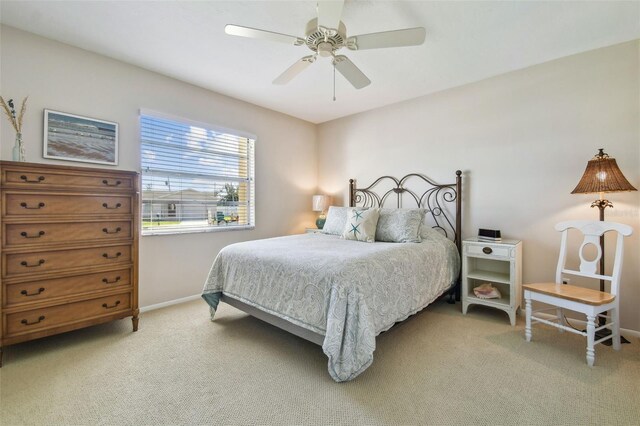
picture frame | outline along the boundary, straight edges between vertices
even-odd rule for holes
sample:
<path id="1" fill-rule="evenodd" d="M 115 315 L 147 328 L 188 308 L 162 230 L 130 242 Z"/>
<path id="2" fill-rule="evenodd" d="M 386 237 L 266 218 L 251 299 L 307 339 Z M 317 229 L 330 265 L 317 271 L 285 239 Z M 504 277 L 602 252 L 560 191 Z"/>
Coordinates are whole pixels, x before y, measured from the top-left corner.
<path id="1" fill-rule="evenodd" d="M 118 123 L 51 110 L 44 109 L 44 135 L 43 158 L 117 166 L 118 162 Z"/>

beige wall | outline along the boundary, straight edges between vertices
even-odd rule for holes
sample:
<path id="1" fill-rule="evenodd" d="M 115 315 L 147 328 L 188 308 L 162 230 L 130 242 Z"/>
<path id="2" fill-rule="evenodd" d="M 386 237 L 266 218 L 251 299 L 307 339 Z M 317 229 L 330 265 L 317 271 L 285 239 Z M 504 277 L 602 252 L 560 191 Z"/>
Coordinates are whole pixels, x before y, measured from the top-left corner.
<path id="1" fill-rule="evenodd" d="M 314 217 L 310 209 L 311 197 L 317 185 L 316 130 L 313 124 L 227 97 L 133 66 L 8 27 L 2 26 L 0 34 L 0 92 L 3 97 L 21 100 L 25 95 L 30 95 L 23 129 L 27 161 L 84 166 L 91 164 L 45 160 L 42 156 L 43 108 L 119 122 L 119 169 L 140 171 L 138 110 L 144 108 L 223 127 L 242 130 L 257 135 L 256 150 L 256 230 L 183 235 L 142 237 L 140 255 L 140 306 L 146 306 L 196 294 L 201 291 L 212 260 L 221 248 L 230 243 L 298 232 L 313 223 Z M 0 158 L 9 161 L 15 134 L 3 116 L 0 120 Z"/>
<path id="2" fill-rule="evenodd" d="M 409 172 L 422 172 L 439 181 L 453 182 L 456 168 L 464 171 L 464 237 L 473 236 L 479 227 L 502 229 L 504 236 L 524 240 L 524 281 L 553 280 L 560 236 L 552 229 L 556 222 L 573 219 L 597 219 L 598 211 L 588 207 L 596 195 L 571 195 L 589 159 L 602 147 L 615 158 L 628 179 L 635 187 L 640 187 L 639 72 L 639 45 L 637 41 L 572 56 L 468 85 L 322 124 L 318 128 L 320 188 L 346 203 L 344 183 L 348 178 L 357 178 L 363 184 L 382 174 L 403 175 Z M 635 234 L 627 240 L 621 301 L 622 327 L 640 330 L 640 205 L 639 192 L 612 194 L 608 197 L 616 206 L 606 212 L 606 218 L 634 226 Z"/>
<path id="3" fill-rule="evenodd" d="M 199 293 L 212 260 L 221 247 L 235 242 L 299 232 L 314 221 L 309 199 L 319 181 L 320 188 L 346 201 L 346 181 L 353 176 L 363 182 L 379 175 L 421 171 L 440 181 L 453 181 L 455 169 L 465 170 L 464 236 L 473 236 L 478 227 L 500 228 L 505 236 L 524 240 L 524 281 L 551 280 L 559 243 L 552 225 L 563 219 L 595 219 L 598 213 L 589 207 L 593 195 L 570 195 L 586 164 L 600 146 L 616 158 L 626 176 L 637 188 L 640 183 L 640 43 L 633 42 L 569 57 L 476 83 L 316 126 L 306 122 L 218 94 L 111 59 L 4 26 L 0 33 L 0 94 L 17 99 L 31 95 L 23 129 L 28 161 L 56 163 L 42 158 L 42 110 L 46 108 L 119 122 L 120 126 L 120 169 L 139 170 L 138 109 L 145 108 L 256 134 L 257 228 L 251 231 L 143 237 L 141 241 L 141 264 L 140 285 L 141 307 Z M 607 210 L 607 218 L 632 225 L 637 233 L 627 241 L 622 300 L 622 326 L 640 331 L 640 281 L 640 197 L 636 192 L 609 195 L 616 208 Z M 0 122 L 0 159 L 10 159 L 14 133 L 3 118 Z"/>

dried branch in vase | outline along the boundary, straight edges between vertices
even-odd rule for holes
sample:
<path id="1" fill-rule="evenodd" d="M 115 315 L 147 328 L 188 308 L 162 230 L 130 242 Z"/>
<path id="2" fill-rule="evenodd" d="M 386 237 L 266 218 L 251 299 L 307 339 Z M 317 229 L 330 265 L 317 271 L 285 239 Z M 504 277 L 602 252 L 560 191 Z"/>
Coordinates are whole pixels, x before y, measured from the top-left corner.
<path id="1" fill-rule="evenodd" d="M 14 103 L 12 98 L 5 102 L 4 97 L 0 96 L 0 102 L 2 106 L 4 112 L 12 126 L 17 133 L 21 133 L 22 126 L 23 122 L 23 118 L 26 111 L 26 104 L 28 96 L 23 99 L 19 114 L 16 114 Z"/>
<path id="2" fill-rule="evenodd" d="M 16 132 L 16 142 L 13 151 L 13 160 L 22 162 L 26 161 L 24 144 L 22 140 L 22 130 L 23 120 L 26 110 L 26 104 L 28 96 L 23 99 L 19 114 L 16 114 L 13 98 L 6 101 L 0 95 L 0 103 L 4 112 L 12 126 Z"/>

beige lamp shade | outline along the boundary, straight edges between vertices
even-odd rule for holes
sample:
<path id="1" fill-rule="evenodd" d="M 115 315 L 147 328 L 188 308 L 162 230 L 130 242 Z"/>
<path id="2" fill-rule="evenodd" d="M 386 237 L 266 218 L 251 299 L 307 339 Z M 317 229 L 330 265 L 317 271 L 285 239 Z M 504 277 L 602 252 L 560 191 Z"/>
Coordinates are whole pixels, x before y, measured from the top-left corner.
<path id="1" fill-rule="evenodd" d="M 603 149 L 599 149 L 599 153 L 590 160 L 589 160 L 584 173 L 578 184 L 572 192 L 572 194 L 587 193 L 617 192 L 624 191 L 636 191 L 637 189 L 630 184 L 621 171 L 618 166 L 615 159 L 603 152 Z"/>
<path id="2" fill-rule="evenodd" d="M 330 197 L 326 195 L 315 195 L 313 196 L 312 205 L 312 210 L 314 211 L 321 212 L 325 211 L 328 207 L 330 203 Z"/>

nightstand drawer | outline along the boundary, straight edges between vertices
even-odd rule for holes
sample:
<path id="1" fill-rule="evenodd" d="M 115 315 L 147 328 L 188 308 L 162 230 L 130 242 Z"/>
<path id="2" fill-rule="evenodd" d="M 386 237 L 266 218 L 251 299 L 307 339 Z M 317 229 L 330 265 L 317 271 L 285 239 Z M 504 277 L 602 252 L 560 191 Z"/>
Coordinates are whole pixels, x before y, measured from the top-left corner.
<path id="1" fill-rule="evenodd" d="M 466 244 L 467 254 L 473 256 L 477 256 L 498 257 L 509 258 L 511 253 L 511 249 L 509 247 L 499 246 L 492 244 L 484 245 Z"/>

